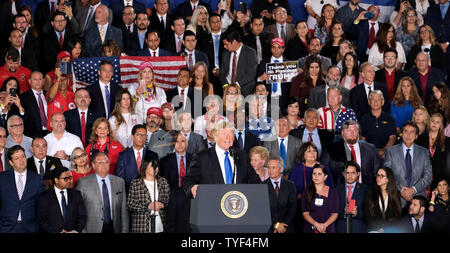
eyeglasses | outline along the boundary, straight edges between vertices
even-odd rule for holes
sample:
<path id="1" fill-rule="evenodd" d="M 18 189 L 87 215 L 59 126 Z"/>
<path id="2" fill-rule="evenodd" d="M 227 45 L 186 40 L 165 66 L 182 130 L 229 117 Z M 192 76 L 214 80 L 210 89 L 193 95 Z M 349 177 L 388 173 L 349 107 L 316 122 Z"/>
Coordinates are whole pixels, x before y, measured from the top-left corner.
<path id="1" fill-rule="evenodd" d="M 24 125 L 22 124 L 17 124 L 9 126 L 12 128 L 21 127 Z"/>
<path id="2" fill-rule="evenodd" d="M 76 160 L 87 155 L 86 153 L 82 153 L 82 154 L 75 156 L 73 156 L 73 159 Z"/>
<path id="3" fill-rule="evenodd" d="M 427 33 L 430 31 L 428 30 L 423 30 L 418 33 L 422 34 Z"/>
<path id="4" fill-rule="evenodd" d="M 277 15 L 283 15 L 288 13 L 285 11 L 281 11 L 274 14 Z"/>
<path id="5" fill-rule="evenodd" d="M 408 14 L 407 17 L 415 17 L 417 15 L 413 14 Z"/>
<path id="6" fill-rule="evenodd" d="M 58 179 L 65 180 L 63 181 L 67 182 L 73 179 L 73 177 L 71 176 L 67 176 L 69 177 L 60 178 Z"/>

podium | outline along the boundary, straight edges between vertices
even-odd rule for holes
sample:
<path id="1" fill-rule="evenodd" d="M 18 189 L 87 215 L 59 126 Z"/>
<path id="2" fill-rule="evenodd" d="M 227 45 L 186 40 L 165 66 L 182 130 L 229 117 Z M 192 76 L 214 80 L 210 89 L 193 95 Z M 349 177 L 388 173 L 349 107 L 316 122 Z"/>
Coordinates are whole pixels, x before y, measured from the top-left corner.
<path id="1" fill-rule="evenodd" d="M 271 225 L 271 219 L 270 206 L 268 194 L 268 188 L 266 184 L 200 184 L 197 191 L 197 197 L 191 200 L 190 225 L 196 233 L 267 233 Z"/>

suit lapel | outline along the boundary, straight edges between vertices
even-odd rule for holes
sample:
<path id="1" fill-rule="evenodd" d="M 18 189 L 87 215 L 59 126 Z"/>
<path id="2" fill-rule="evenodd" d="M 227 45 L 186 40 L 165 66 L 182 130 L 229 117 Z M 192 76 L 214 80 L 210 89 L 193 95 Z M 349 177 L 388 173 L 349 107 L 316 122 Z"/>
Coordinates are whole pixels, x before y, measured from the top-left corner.
<path id="1" fill-rule="evenodd" d="M 50 199 L 51 203 L 56 203 L 56 208 L 58 211 L 60 220 L 64 223 L 63 215 L 61 211 L 60 205 L 55 192 L 54 187 L 51 187 L 50 190 Z M 67 202 L 69 202 L 69 191 L 67 191 L 68 198 Z M 68 209 L 67 207 L 66 211 Z M 67 216 L 67 211 L 66 214 Z"/>
<path id="2" fill-rule="evenodd" d="M 117 186 L 117 182 L 115 178 L 110 175 L 111 189 L 111 201 L 112 199 L 111 207 L 113 220 L 115 216 L 116 218 L 115 209 L 114 207 L 116 206 L 117 198 L 116 191 L 119 187 Z"/>
<path id="3" fill-rule="evenodd" d="M 216 149 L 214 147 L 210 149 L 210 158 L 212 162 L 212 164 L 216 164 L 218 165 L 216 171 L 217 171 L 216 176 L 217 174 L 217 182 L 220 182 L 220 184 L 225 184 L 225 183 L 222 172 L 220 165 L 220 163 L 218 157 L 216 153 Z"/>

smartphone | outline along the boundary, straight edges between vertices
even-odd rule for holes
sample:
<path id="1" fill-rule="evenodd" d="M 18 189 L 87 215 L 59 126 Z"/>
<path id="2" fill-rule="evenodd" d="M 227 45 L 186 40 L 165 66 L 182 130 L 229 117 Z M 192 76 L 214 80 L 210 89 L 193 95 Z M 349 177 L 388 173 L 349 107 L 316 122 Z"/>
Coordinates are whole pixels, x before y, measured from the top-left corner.
<path id="1" fill-rule="evenodd" d="M 245 14 L 246 12 L 247 14 L 247 3 L 245 2 L 240 2 L 239 5 L 239 11 Z"/>
<path id="2" fill-rule="evenodd" d="M 66 1 L 62 4 L 69 7 L 73 6 L 72 5 L 72 3 L 70 1 Z"/>
<path id="3" fill-rule="evenodd" d="M 364 14 L 364 17 L 368 19 L 371 19 L 375 17 L 375 14 L 371 12 L 368 12 Z"/>
<path id="4" fill-rule="evenodd" d="M 355 199 L 351 199 L 348 204 L 348 212 L 351 213 L 352 213 L 355 206 Z"/>
<path id="5" fill-rule="evenodd" d="M 61 71 L 61 72 L 63 75 L 68 74 L 72 74 L 72 63 L 70 62 L 61 62 L 59 63 L 59 67 Z"/>
<path id="6" fill-rule="evenodd" d="M 220 8 L 221 10 L 225 10 L 226 8 L 226 0 L 220 0 Z"/>
<path id="7" fill-rule="evenodd" d="M 18 96 L 17 95 L 17 89 L 15 88 L 10 88 L 9 92 L 12 97 Z"/>

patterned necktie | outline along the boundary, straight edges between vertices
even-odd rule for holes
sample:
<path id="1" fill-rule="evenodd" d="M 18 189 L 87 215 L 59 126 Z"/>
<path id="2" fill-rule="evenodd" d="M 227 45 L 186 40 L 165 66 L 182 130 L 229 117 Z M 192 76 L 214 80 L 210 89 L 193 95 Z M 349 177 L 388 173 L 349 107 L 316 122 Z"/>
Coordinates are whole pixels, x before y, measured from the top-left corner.
<path id="1" fill-rule="evenodd" d="M 138 151 L 138 156 L 136 160 L 138 171 L 138 173 L 140 173 L 140 169 L 142 161 L 141 153 L 142 152 Z"/>
<path id="2" fill-rule="evenodd" d="M 65 198 L 64 191 L 60 191 L 61 195 L 61 201 L 62 209 L 62 213 L 64 220 L 66 219 L 66 215 L 67 203 Z"/>
<path id="3" fill-rule="evenodd" d="M 353 185 L 348 185 L 348 190 L 347 199 L 347 203 L 349 203 L 351 201 L 353 192 L 352 191 Z"/>
<path id="4" fill-rule="evenodd" d="M 256 49 L 257 53 L 258 63 L 262 60 L 262 47 L 260 37 L 261 36 L 257 35 L 255 36 L 256 40 Z"/>
<path id="5" fill-rule="evenodd" d="M 313 133 L 308 133 L 308 142 L 311 142 L 312 141 L 312 137 Z"/>
<path id="6" fill-rule="evenodd" d="M 279 182 L 277 181 L 274 182 L 276 186 L 275 188 L 275 192 L 277 199 L 279 196 L 279 190 L 280 190 L 279 186 Z"/>
<path id="7" fill-rule="evenodd" d="M 108 85 L 105 85 L 105 95 L 107 106 L 107 110 L 106 114 L 107 118 L 109 117 L 110 113 L 110 93 L 108 87 Z"/>
<path id="8" fill-rule="evenodd" d="M 410 153 L 410 149 L 407 149 L 406 157 L 405 158 L 406 172 L 407 186 L 410 187 L 412 182 L 412 161 Z"/>
<path id="9" fill-rule="evenodd" d="M 39 173 L 42 177 L 44 175 L 45 171 L 43 165 L 44 160 L 43 162 L 43 160 L 39 160 L 40 165 L 39 166 Z"/>
<path id="10" fill-rule="evenodd" d="M 230 160 L 229 159 L 228 154 L 229 152 L 227 151 L 223 154 L 225 154 L 224 163 L 225 170 L 226 184 L 232 184 L 233 182 L 233 174 Z"/>
<path id="11" fill-rule="evenodd" d="M 285 141 L 284 137 L 282 140 L 281 138 L 280 149 L 280 155 L 284 162 L 283 175 L 285 174 L 286 166 L 286 149 L 284 143 L 284 139 Z"/>
<path id="12" fill-rule="evenodd" d="M 19 200 L 21 200 L 24 191 L 24 187 L 23 178 L 22 180 L 23 175 L 21 174 L 19 174 L 18 177 L 17 185 L 17 189 Z M 22 220 L 21 215 L 21 211 L 19 210 L 18 220 Z"/>
<path id="13" fill-rule="evenodd" d="M 63 49 L 64 41 L 64 37 L 62 32 L 59 32 L 59 36 L 60 36 L 59 42 L 61 50 Z"/>
<path id="14" fill-rule="evenodd" d="M 108 189 L 106 184 L 105 179 L 102 179 L 102 190 L 103 204 L 104 222 L 107 223 L 111 222 L 112 218 L 111 217 L 111 212 L 110 205 L 109 194 Z"/>
<path id="15" fill-rule="evenodd" d="M 282 39 L 284 40 L 282 41 L 286 41 L 286 35 L 284 27 L 284 25 L 281 25 L 281 30 L 280 34 Z"/>
<path id="16" fill-rule="evenodd" d="M 233 55 L 232 68 L 231 83 L 235 83 L 236 82 L 237 66 L 237 52 L 234 52 Z"/>
<path id="17" fill-rule="evenodd" d="M 86 130 L 86 121 L 85 112 L 81 112 L 81 128 L 82 140 L 83 146 L 85 146 Z"/>
<path id="18" fill-rule="evenodd" d="M 103 44 L 105 40 L 105 38 L 104 25 L 101 25 L 100 27 L 100 31 L 99 31 L 102 43 Z"/>
<path id="19" fill-rule="evenodd" d="M 41 97 L 41 93 L 37 93 L 38 97 L 38 103 L 40 114 L 41 122 L 41 126 L 46 127 L 47 125 L 47 117 L 46 115 L 44 106 L 43 101 Z"/>
<path id="20" fill-rule="evenodd" d="M 182 179 L 186 174 L 186 170 L 184 160 L 184 156 L 181 156 L 180 163 L 180 181 L 179 186 L 182 187 Z"/>
<path id="21" fill-rule="evenodd" d="M 183 107 L 184 105 L 184 101 L 185 93 L 184 95 L 185 89 L 181 89 L 180 100 L 180 106 Z"/>

